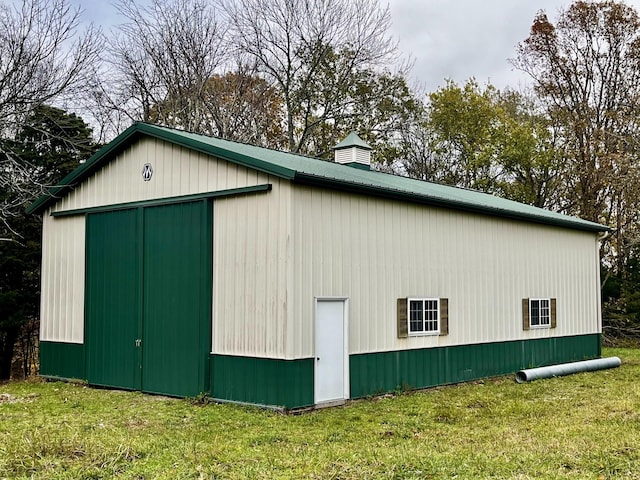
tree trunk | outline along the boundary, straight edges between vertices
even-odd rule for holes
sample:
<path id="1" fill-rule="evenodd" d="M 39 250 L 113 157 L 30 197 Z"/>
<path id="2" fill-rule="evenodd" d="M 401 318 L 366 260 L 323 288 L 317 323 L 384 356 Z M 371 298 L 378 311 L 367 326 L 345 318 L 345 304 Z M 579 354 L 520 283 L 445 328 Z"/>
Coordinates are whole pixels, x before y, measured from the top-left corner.
<path id="1" fill-rule="evenodd" d="M 5 380 L 9 380 L 11 375 L 11 367 L 13 356 L 15 342 L 17 338 L 19 330 L 18 327 L 9 327 L 9 328 L 0 333 L 0 381 Z"/>

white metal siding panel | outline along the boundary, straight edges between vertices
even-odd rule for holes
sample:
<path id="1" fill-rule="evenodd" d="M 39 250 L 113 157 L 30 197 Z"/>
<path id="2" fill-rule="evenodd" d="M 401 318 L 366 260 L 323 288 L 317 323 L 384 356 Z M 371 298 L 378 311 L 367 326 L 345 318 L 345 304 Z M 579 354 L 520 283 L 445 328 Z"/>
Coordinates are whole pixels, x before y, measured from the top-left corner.
<path id="1" fill-rule="evenodd" d="M 601 272 L 600 268 L 601 264 L 600 259 L 600 238 L 598 238 L 594 250 L 593 261 L 593 271 L 597 278 L 597 285 L 600 286 L 601 284 Z M 602 319 L 601 296 L 601 289 L 598 290 L 598 295 L 593 298 L 592 300 L 594 304 L 593 308 L 597 311 L 597 331 L 600 332 L 602 331 Z"/>
<path id="2" fill-rule="evenodd" d="M 177 196 L 250 186 L 268 183 L 268 176 L 257 171 L 214 159 L 204 154 L 166 142 L 150 138 L 143 138 L 123 151 L 114 159 L 86 180 L 74 190 L 53 206 L 53 211 L 60 211 Z M 153 178 L 147 182 L 143 181 L 141 173 L 144 163 L 151 163 L 153 170 Z"/>
<path id="3" fill-rule="evenodd" d="M 273 179 L 273 190 L 268 193 L 218 199 L 214 201 L 214 223 L 213 252 L 214 274 L 212 343 L 213 353 L 278 358 L 291 358 L 292 348 L 288 336 L 290 307 L 287 296 L 287 283 L 290 278 L 291 255 L 290 234 L 291 188 L 288 181 Z"/>
<path id="4" fill-rule="evenodd" d="M 84 216 L 60 218 L 55 218 L 45 214 L 43 218 L 43 238 L 41 280 L 40 340 L 74 343 L 83 343 L 84 333 L 84 275 L 85 221 Z"/>
<path id="5" fill-rule="evenodd" d="M 295 191 L 293 206 L 294 238 L 293 264 L 295 272 L 293 317 L 299 320 L 292 326 L 296 356 L 313 355 L 313 296 L 346 296 L 350 298 L 350 353 L 355 353 L 583 334 L 600 332 L 599 291 L 595 234 L 342 193 L 325 191 L 308 187 L 298 187 Z M 449 335 L 413 337 L 401 339 L 396 338 L 396 299 L 402 297 L 444 297 L 449 299 Z M 522 331 L 521 300 L 530 297 L 557 297 L 558 328 Z"/>

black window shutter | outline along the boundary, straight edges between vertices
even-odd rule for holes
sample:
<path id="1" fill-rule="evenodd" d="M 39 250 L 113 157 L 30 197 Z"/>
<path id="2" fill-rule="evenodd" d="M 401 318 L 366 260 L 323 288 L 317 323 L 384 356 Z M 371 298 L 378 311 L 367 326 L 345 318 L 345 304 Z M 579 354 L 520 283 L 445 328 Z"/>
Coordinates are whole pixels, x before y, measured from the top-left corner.
<path id="1" fill-rule="evenodd" d="M 448 335 L 449 331 L 449 325 L 448 302 L 448 298 L 442 298 L 439 300 L 440 306 L 440 335 Z"/>
<path id="2" fill-rule="evenodd" d="M 556 299 L 551 297 L 550 302 L 550 328 L 556 328 L 557 324 L 556 309 Z"/>
<path id="3" fill-rule="evenodd" d="M 397 298 L 397 334 L 398 338 L 408 338 L 408 327 L 407 298 Z"/>
<path id="4" fill-rule="evenodd" d="M 528 298 L 524 298 L 523 300 L 522 298 L 522 322 L 523 330 L 528 330 L 530 329 L 529 308 L 529 300 Z"/>

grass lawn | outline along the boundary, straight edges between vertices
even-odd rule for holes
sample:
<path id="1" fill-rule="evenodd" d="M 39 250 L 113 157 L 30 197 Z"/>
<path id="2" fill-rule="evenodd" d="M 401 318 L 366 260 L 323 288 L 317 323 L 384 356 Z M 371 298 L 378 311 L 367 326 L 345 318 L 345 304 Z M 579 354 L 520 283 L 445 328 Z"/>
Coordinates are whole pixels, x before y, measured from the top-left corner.
<path id="1" fill-rule="evenodd" d="M 295 415 L 288 415 L 237 406 L 199 403 L 136 393 L 95 389 L 76 384 L 37 381 L 0 384 L 0 478 L 71 479 L 123 478 L 130 479 L 209 479 L 220 478 L 243 479 L 299 478 L 322 479 L 529 478 L 640 478 L 640 349 L 605 349 L 604 356 L 618 355 L 624 363 L 620 368 L 517 385 L 511 376 L 411 393 L 353 402 L 345 406 Z"/>

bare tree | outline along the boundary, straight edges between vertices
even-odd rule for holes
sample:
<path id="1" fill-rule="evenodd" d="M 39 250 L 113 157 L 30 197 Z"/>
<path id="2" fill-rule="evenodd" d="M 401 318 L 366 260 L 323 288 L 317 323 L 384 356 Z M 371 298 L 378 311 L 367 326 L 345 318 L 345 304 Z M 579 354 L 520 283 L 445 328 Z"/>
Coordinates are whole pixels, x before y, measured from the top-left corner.
<path id="1" fill-rule="evenodd" d="M 354 84 L 354 73 L 366 68 L 382 67 L 390 64 L 396 51 L 396 43 L 389 37 L 390 17 L 389 8 L 381 8 L 377 0 L 221 0 L 231 29 L 233 43 L 240 53 L 255 61 L 261 73 L 277 87 L 283 99 L 288 150 L 306 153 L 307 142 L 314 130 L 324 123 L 331 121 L 349 106 L 344 104 L 353 100 L 347 93 Z"/>
<path id="2" fill-rule="evenodd" d="M 549 116 L 562 133 L 563 149 L 567 166 L 564 181 L 567 187 L 568 197 L 567 210 L 589 220 L 608 224 L 615 230 L 610 244 L 619 271 L 623 271 L 631 245 L 638 249 L 637 219 L 640 208 L 640 192 L 635 179 L 640 177 L 640 127 L 637 116 L 637 106 L 640 99 L 640 18 L 636 10 L 626 4 L 613 1 L 576 2 L 560 12 L 555 22 L 550 21 L 544 11 L 539 12 L 534 20 L 529 37 L 519 45 L 517 58 L 512 63 L 533 79 L 536 92 L 545 104 Z"/>
<path id="3" fill-rule="evenodd" d="M 285 148 L 282 126 L 282 100 L 276 89 L 263 78 L 257 75 L 254 69 L 240 66 L 236 71 L 212 76 L 207 83 L 203 107 L 209 120 L 203 129 L 203 133 L 237 141 L 275 148 Z"/>
<path id="4" fill-rule="evenodd" d="M 119 35 L 113 40 L 110 50 L 110 57 L 118 89 L 114 92 L 105 91 L 105 96 L 116 110 L 123 111 L 133 120 L 152 121 L 193 131 L 203 131 L 202 124 L 207 121 L 206 113 L 203 107 L 208 83 L 225 59 L 223 44 L 224 28 L 218 20 L 213 5 L 205 0 L 152 0 L 148 7 L 139 7 L 134 0 L 118 0 L 115 5 L 127 22 L 118 27 Z"/>
<path id="5" fill-rule="evenodd" d="M 46 103 L 63 101 L 81 94 L 90 71 L 100 58 L 100 45 L 98 32 L 91 26 L 84 33 L 78 34 L 80 13 L 79 9 L 72 9 L 66 0 L 23 0 L 17 3 L 0 3 L 0 137 L 9 139 L 20 130 L 34 109 Z M 0 144 L 0 225 L 9 230 L 9 221 L 28 200 L 41 193 L 46 185 L 34 184 L 30 166 L 21 161 L 14 152 Z"/>
<path id="6" fill-rule="evenodd" d="M 518 46 L 518 57 L 511 63 L 531 76 L 537 93 L 546 104 L 550 117 L 564 126 L 567 156 L 575 175 L 569 179 L 575 192 L 573 212 L 593 221 L 602 221 L 607 202 L 608 190 L 615 156 L 628 154 L 629 141 L 638 128 L 635 112 L 635 107 L 640 90 L 640 18 L 633 8 L 613 1 L 589 2 L 577 1 L 560 13 L 556 22 L 552 23 L 543 11 L 538 13 L 531 28 L 530 36 Z"/>

